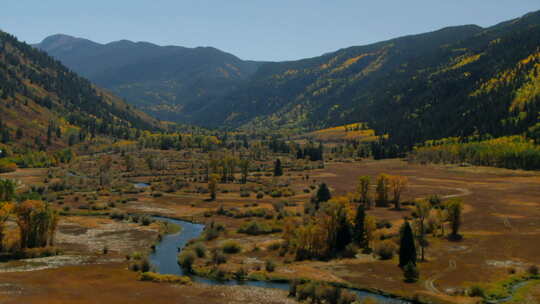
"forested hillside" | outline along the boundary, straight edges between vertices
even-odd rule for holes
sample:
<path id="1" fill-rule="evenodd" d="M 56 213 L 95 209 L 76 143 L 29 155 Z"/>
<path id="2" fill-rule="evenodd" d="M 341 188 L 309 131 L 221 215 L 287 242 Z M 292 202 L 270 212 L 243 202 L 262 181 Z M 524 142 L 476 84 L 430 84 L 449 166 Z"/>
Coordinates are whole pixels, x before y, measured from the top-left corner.
<path id="1" fill-rule="evenodd" d="M 216 102 L 252 75 L 261 63 L 242 60 L 232 55 L 210 47 L 189 48 L 174 46 L 160 46 L 144 42 L 133 42 L 125 40 L 103 44 L 96 43 L 89 40 L 63 35 L 52 35 L 35 46 L 45 51 L 82 76 L 126 99 L 133 104 L 162 119 L 187 122 L 191 116 L 204 110 L 209 103 Z"/>
<path id="2" fill-rule="evenodd" d="M 117 97 L 96 87 L 86 80 L 77 75 L 43 52 L 17 40 L 15 37 L 0 31 L 0 147 L 38 148 L 42 150 L 60 148 L 100 135 L 104 135 L 119 138 L 129 138 L 144 129 L 151 130 L 159 127 L 159 122 L 125 103 Z"/>
<path id="3" fill-rule="evenodd" d="M 140 105 L 149 113 L 174 120 L 215 127 L 242 127 L 248 129 L 289 129 L 309 131 L 353 123 L 363 122 L 378 135 L 389 135 L 387 144 L 405 151 L 424 141 L 452 137 L 485 136 L 489 138 L 526 133 L 538 120 L 540 85 L 540 12 L 536 12 L 485 29 L 474 25 L 451 27 L 428 33 L 403 37 L 370 45 L 351 47 L 317 57 L 296 61 L 269 63 L 246 62 L 212 48 L 199 48 L 161 47 L 147 43 L 123 41 L 102 45 L 86 40 L 60 35 L 52 36 L 37 46 L 60 59 L 72 69 Z"/>
<path id="4" fill-rule="evenodd" d="M 540 86 L 540 11 L 485 29 L 476 26 L 451 27 L 430 33 L 405 37 L 361 47 L 352 47 L 315 58 L 291 62 L 264 64 L 248 83 L 215 105 L 216 110 L 200 116 L 199 123 L 212 122 L 216 125 L 225 124 L 233 126 L 280 128 L 295 127 L 314 129 L 362 121 L 381 134 L 389 134 L 391 142 L 410 148 L 415 144 L 430 139 L 478 134 L 490 134 L 494 136 L 522 133 L 538 121 Z"/>

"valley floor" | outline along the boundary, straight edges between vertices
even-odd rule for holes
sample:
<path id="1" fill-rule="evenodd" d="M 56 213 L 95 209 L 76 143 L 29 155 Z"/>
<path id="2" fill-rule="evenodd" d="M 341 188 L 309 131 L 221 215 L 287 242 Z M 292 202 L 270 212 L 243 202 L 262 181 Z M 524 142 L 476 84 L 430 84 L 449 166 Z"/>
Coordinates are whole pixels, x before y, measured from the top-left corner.
<path id="1" fill-rule="evenodd" d="M 397 266 L 397 260 L 381 261 L 369 255 L 360 255 L 352 259 L 339 259 L 328 262 L 312 261 L 292 262 L 267 248 L 270 243 L 280 239 L 279 234 L 260 236 L 245 236 L 234 231 L 247 220 L 215 215 L 209 219 L 203 215 L 205 211 L 213 211 L 219 206 L 242 209 L 248 204 L 256 201 L 259 207 L 273 208 L 271 204 L 279 199 L 241 197 L 233 191 L 218 195 L 217 202 L 208 202 L 203 195 L 177 192 L 155 197 L 148 191 L 136 193 L 136 201 L 115 205 L 115 211 L 143 213 L 185 218 L 207 223 L 211 221 L 225 225 L 230 232 L 223 238 L 208 243 L 208 247 L 217 246 L 227 239 L 238 239 L 245 249 L 242 253 L 232 256 L 224 267 L 231 269 L 247 265 L 263 265 L 265 260 L 272 259 L 278 268 L 269 276 L 283 278 L 303 278 L 344 283 L 361 288 L 373 289 L 411 298 L 415 296 L 441 303 L 474 303 L 479 299 L 455 295 L 471 285 L 500 281 L 510 277 L 509 272 L 523 273 L 531 265 L 540 265 L 540 176 L 538 172 L 517 171 L 490 168 L 408 164 L 400 160 L 368 161 L 348 163 L 327 163 L 326 168 L 310 171 L 310 182 L 305 181 L 292 171 L 290 178 L 297 194 L 288 200 L 299 204 L 287 210 L 302 212 L 304 202 L 311 196 L 301 191 L 310 184 L 325 182 L 331 187 L 334 196 L 354 191 L 359 175 L 376 176 L 381 173 L 408 176 L 410 189 L 404 194 L 404 201 L 436 194 L 443 198 L 462 197 L 465 203 L 462 232 L 464 237 L 462 241 L 452 242 L 442 238 L 430 237 L 426 252 L 427 262 L 419 263 L 420 279 L 416 284 L 403 283 L 403 273 Z M 83 257 L 78 260 L 54 264 L 49 261 L 28 262 L 20 261 L 0 264 L 0 303 L 259 303 L 285 303 L 292 302 L 283 291 L 246 287 L 231 287 L 199 285 L 177 286 L 137 281 L 137 274 L 126 269 L 125 254 L 148 247 L 155 242 L 158 229 L 155 224 L 144 226 L 111 220 L 107 217 L 69 216 L 63 217 L 57 238 L 58 245 L 69 255 Z M 386 208 L 373 208 L 368 214 L 392 222 L 392 228 L 387 229 L 387 233 L 397 232 L 404 216 L 410 215 L 411 210 L 396 211 Z M 23 187 L 41 179 L 45 170 L 28 169 L 4 176 L 20 180 Z M 540 286 L 530 286 L 523 297 L 533 303 L 540 302 Z M 76 206 L 77 202 L 71 197 L 66 197 L 62 206 Z M 103 247 L 107 247 L 111 253 L 101 254 Z M 99 197 L 103 200 L 114 200 L 114 197 Z M 152 182 L 149 178 L 139 178 L 143 182 Z M 262 250 L 247 250 L 256 247 Z"/>

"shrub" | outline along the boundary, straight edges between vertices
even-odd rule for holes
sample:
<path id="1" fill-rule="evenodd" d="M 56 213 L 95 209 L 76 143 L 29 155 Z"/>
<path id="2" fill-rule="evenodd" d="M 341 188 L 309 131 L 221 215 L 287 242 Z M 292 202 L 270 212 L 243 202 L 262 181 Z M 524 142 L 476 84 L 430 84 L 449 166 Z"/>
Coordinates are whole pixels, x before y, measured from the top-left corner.
<path id="1" fill-rule="evenodd" d="M 221 251 L 217 250 L 213 250 L 212 253 L 212 262 L 217 265 L 223 264 L 227 262 L 227 258 Z"/>
<path id="2" fill-rule="evenodd" d="M 485 298 L 486 296 L 485 292 L 483 288 L 477 285 L 473 285 L 475 286 L 472 286 L 468 289 L 467 294 L 471 297 L 476 297 Z"/>
<path id="3" fill-rule="evenodd" d="M 208 241 L 215 239 L 219 236 L 219 231 L 216 227 L 212 226 L 207 226 L 209 227 L 205 228 L 203 235 L 203 238 Z"/>
<path id="4" fill-rule="evenodd" d="M 527 271 L 530 275 L 537 276 L 539 273 L 539 268 L 535 265 L 531 265 L 527 270 Z"/>
<path id="5" fill-rule="evenodd" d="M 397 246 L 393 241 L 389 240 L 383 240 L 385 241 L 378 242 L 375 246 L 374 250 L 377 255 L 383 260 L 387 260 L 392 259 L 397 249 Z"/>
<path id="6" fill-rule="evenodd" d="M 281 231 L 281 229 L 276 227 L 272 227 L 266 223 L 261 223 L 254 221 L 250 221 L 252 222 L 244 223 L 238 230 L 238 232 L 250 235 L 256 235 L 269 234 Z"/>
<path id="7" fill-rule="evenodd" d="M 385 219 L 378 221 L 377 220 L 376 225 L 377 229 L 390 228 L 392 227 L 392 224 L 387 220 L 383 220 Z"/>
<path id="8" fill-rule="evenodd" d="M 238 242 L 234 241 L 230 240 L 232 241 L 227 241 L 223 244 L 222 249 L 224 253 L 230 254 L 234 254 L 239 253 L 242 249 L 241 245 Z"/>
<path id="9" fill-rule="evenodd" d="M 0 162 L 0 173 L 6 173 L 13 172 L 17 170 L 17 165 L 14 163 L 3 160 L 1 161 Z"/>
<path id="10" fill-rule="evenodd" d="M 415 264 L 411 262 L 410 262 L 406 265 L 405 265 L 403 270 L 404 274 L 404 281 L 408 283 L 413 283 L 417 281 L 418 281 L 419 275 L 419 273 Z"/>
<path id="11" fill-rule="evenodd" d="M 273 250 L 271 251 L 279 249 L 281 247 L 281 243 L 280 241 L 276 241 L 272 243 L 267 247 L 268 249 L 269 250 Z"/>
<path id="12" fill-rule="evenodd" d="M 265 268 L 267 272 L 272 272 L 274 271 L 276 267 L 275 263 L 269 260 L 267 260 L 265 264 Z"/>
<path id="13" fill-rule="evenodd" d="M 214 279 L 220 281 L 224 281 L 226 278 L 226 271 L 218 267 L 216 267 L 210 272 L 209 276 Z"/>
<path id="14" fill-rule="evenodd" d="M 194 250 L 198 258 L 204 258 L 206 255 L 206 248 L 202 243 L 198 243 L 194 246 Z"/>
<path id="15" fill-rule="evenodd" d="M 151 218 L 147 216 L 143 216 L 141 220 L 141 225 L 146 226 L 150 225 L 152 222 Z"/>
<path id="16" fill-rule="evenodd" d="M 356 245 L 352 243 L 346 246 L 345 249 L 342 254 L 343 254 L 343 257 L 348 258 L 354 258 L 358 252 L 358 249 Z"/>
<path id="17" fill-rule="evenodd" d="M 262 199 L 264 197 L 264 193 L 262 192 L 258 192 L 256 196 L 257 199 Z"/>
<path id="18" fill-rule="evenodd" d="M 193 270 L 193 265 L 196 259 L 196 254 L 192 251 L 188 250 L 184 250 L 179 254 L 178 258 L 178 262 L 181 267 L 188 272 L 192 272 Z"/>
<path id="19" fill-rule="evenodd" d="M 110 214 L 110 218 L 115 220 L 119 220 L 121 221 L 127 218 L 126 214 L 117 212 L 114 212 Z"/>
<path id="20" fill-rule="evenodd" d="M 139 253 L 135 253 L 131 255 L 131 262 L 129 265 L 129 269 L 133 271 L 137 271 L 146 272 L 150 271 L 150 263 L 147 257 Z"/>
<path id="21" fill-rule="evenodd" d="M 243 281 L 246 280 L 247 274 L 248 274 L 246 270 L 242 267 L 241 268 L 237 270 L 234 274 L 234 276 L 235 280 L 239 281 Z"/>
<path id="22" fill-rule="evenodd" d="M 152 272 L 142 272 L 139 278 L 140 281 L 147 281 L 161 283 L 170 283 L 184 285 L 190 285 L 192 282 L 190 278 L 186 276 L 179 276 L 167 274 L 160 274 Z"/>

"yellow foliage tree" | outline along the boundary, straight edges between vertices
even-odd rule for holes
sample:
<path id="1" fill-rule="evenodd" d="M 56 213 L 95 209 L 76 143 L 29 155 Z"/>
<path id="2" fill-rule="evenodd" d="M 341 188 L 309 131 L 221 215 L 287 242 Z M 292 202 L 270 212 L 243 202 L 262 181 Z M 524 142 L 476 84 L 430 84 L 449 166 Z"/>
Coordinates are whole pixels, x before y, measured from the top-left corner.
<path id="1" fill-rule="evenodd" d="M 389 179 L 389 185 L 392 191 L 393 195 L 393 200 L 396 211 L 397 210 L 401 209 L 401 194 L 407 189 L 408 183 L 408 178 L 404 176 L 389 176 L 388 181 Z"/>
<path id="2" fill-rule="evenodd" d="M 0 203 L 0 252 L 3 251 L 3 241 L 5 233 L 5 224 L 6 222 L 9 218 L 12 213 L 14 208 L 14 204 L 12 203 L 7 202 L 4 202 Z"/>

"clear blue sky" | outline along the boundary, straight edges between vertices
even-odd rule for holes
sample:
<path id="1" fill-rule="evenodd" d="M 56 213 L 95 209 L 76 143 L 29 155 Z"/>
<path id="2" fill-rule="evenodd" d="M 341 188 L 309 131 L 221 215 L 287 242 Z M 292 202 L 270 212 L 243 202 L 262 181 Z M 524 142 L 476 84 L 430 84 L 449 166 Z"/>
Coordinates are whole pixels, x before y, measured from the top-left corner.
<path id="1" fill-rule="evenodd" d="M 38 42 L 48 35 L 62 33 L 84 38 L 103 43 L 124 39 L 136 41 L 147 41 L 162 45 L 201 46 L 213 46 L 232 53 L 243 59 L 268 60 L 278 60 L 295 59 L 314 56 L 348 46 L 365 44 L 404 35 L 425 32 L 452 25 L 473 24 L 488 26 L 540 9 L 540 0 L 380 0 L 376 1 L 350 0 L 95 0 L 88 1 L 70 0 L 4 0 L 0 9 L 0 29 L 12 33 L 22 40 L 32 43 Z"/>

